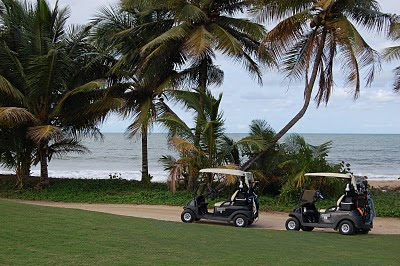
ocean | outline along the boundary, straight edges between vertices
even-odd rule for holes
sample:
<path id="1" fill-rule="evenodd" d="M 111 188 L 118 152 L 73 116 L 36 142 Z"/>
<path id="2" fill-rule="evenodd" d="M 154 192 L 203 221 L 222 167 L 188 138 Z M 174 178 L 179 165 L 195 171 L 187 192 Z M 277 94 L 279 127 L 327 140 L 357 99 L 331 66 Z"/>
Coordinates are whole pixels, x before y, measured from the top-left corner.
<path id="1" fill-rule="evenodd" d="M 140 179 L 141 173 L 141 144 L 139 139 L 126 139 L 124 134 L 114 133 L 106 133 L 103 141 L 84 140 L 84 144 L 92 153 L 83 155 L 71 154 L 63 158 L 54 158 L 49 165 L 49 176 L 59 178 L 108 178 L 112 175 L 126 179 Z M 333 141 L 333 145 L 328 157 L 330 163 L 337 163 L 344 161 L 351 164 L 351 168 L 354 174 L 367 176 L 372 180 L 397 180 L 400 176 L 400 135 L 373 135 L 351 134 L 302 134 L 309 144 L 318 145 L 328 141 Z M 153 177 L 153 181 L 160 182 L 166 181 L 168 176 L 159 160 L 162 155 L 176 155 L 176 153 L 168 147 L 166 134 L 150 134 L 149 139 L 149 172 Z M 231 138 L 238 140 L 246 136 L 246 134 L 228 134 Z M 32 175 L 39 175 L 39 167 L 32 168 Z M 0 174 L 7 174 L 12 172 L 0 167 Z"/>

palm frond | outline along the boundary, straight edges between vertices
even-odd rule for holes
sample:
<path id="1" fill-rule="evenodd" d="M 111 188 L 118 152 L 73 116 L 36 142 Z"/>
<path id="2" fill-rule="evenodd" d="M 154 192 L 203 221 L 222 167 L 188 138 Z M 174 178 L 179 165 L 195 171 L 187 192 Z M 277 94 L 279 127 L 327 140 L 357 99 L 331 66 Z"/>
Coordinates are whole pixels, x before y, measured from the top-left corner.
<path id="1" fill-rule="evenodd" d="M 188 141 L 184 139 L 177 137 L 173 137 L 169 139 L 169 144 L 174 147 L 177 151 L 184 153 L 191 152 L 197 152 L 199 151 L 197 147 Z"/>
<path id="2" fill-rule="evenodd" d="M 64 137 L 64 134 L 62 130 L 58 127 L 51 125 L 42 125 L 44 126 L 40 126 L 30 127 L 27 132 L 27 136 L 31 139 L 37 143 L 39 143 L 45 141 L 49 141 L 53 139 L 58 139 Z"/>
<path id="3" fill-rule="evenodd" d="M 187 3 L 180 10 L 179 15 L 177 18 L 178 21 L 183 21 L 195 24 L 201 21 L 203 21 L 207 19 L 207 15 L 205 12 L 195 5 Z"/>
<path id="4" fill-rule="evenodd" d="M 185 42 L 184 49 L 188 51 L 188 53 L 196 59 L 202 60 L 200 59 L 206 58 L 207 55 L 212 53 L 213 44 L 214 40 L 214 36 L 209 32 L 207 30 L 204 26 L 199 26 L 195 31 L 191 33 L 190 38 Z"/>
<path id="5" fill-rule="evenodd" d="M 22 125 L 26 125 L 33 124 L 37 122 L 37 118 L 30 112 L 26 109 L 25 108 L 11 107 L 0 107 L 0 125 L 6 126 L 9 127 L 16 127 Z"/>
<path id="6" fill-rule="evenodd" d="M 398 68 L 395 68 L 394 73 L 395 73 L 395 77 L 394 88 L 395 92 L 400 92 L 400 67 L 396 67 Z"/>
<path id="7" fill-rule="evenodd" d="M 174 40 L 179 40 L 185 38 L 193 28 L 189 23 L 183 23 L 171 29 L 157 37 L 153 40 L 148 43 L 144 46 L 143 45 L 142 52 L 144 53 L 149 50 L 151 50 L 156 47 L 166 42 Z"/>
<path id="8" fill-rule="evenodd" d="M 384 50 L 383 53 L 384 59 L 389 62 L 396 60 L 400 60 L 400 46 L 392 46 L 394 47 L 389 47 Z"/>
<path id="9" fill-rule="evenodd" d="M 0 93 L 2 93 L 5 95 L 6 95 L 19 102 L 23 102 L 24 100 L 24 96 L 22 92 L 16 88 L 4 77 L 0 75 Z"/>
<path id="10" fill-rule="evenodd" d="M 90 150 L 83 145 L 81 143 L 79 140 L 71 138 L 60 138 L 62 139 L 57 139 L 52 143 L 48 146 L 49 160 L 50 161 L 55 155 L 58 159 L 70 153 L 85 154 L 90 153 Z"/>

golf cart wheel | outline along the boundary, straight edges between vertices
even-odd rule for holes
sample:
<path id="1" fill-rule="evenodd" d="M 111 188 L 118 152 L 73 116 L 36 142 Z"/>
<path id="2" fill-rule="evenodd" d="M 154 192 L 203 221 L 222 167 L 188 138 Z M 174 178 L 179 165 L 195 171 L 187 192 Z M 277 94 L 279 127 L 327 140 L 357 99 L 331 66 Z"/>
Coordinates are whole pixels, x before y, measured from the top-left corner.
<path id="1" fill-rule="evenodd" d="M 346 221 L 342 221 L 339 225 L 339 232 L 343 235 L 353 235 L 355 231 L 354 223 L 348 220 L 344 220 Z"/>
<path id="2" fill-rule="evenodd" d="M 236 228 L 237 227 L 246 227 L 248 224 L 248 218 L 245 216 L 240 214 L 238 215 L 234 218 L 233 222 Z"/>
<path id="3" fill-rule="evenodd" d="M 289 218 L 286 222 L 285 226 L 287 230 L 299 231 L 300 229 L 300 224 L 298 220 L 299 219 L 293 218 Z"/>
<path id="4" fill-rule="evenodd" d="M 196 218 L 194 212 L 190 210 L 184 210 L 181 215 L 181 220 L 185 223 L 192 223 Z"/>
<path id="5" fill-rule="evenodd" d="M 301 227 L 302 231 L 307 231 L 308 232 L 313 230 L 315 228 L 313 227 L 303 226 Z"/>

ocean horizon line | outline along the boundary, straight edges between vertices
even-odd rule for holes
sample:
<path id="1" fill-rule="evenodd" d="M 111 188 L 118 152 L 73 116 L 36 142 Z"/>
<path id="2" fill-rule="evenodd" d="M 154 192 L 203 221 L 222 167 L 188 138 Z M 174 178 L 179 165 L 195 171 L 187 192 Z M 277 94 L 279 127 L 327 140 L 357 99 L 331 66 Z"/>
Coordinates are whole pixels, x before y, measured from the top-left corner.
<path id="1" fill-rule="evenodd" d="M 307 133 L 295 132 L 291 132 L 287 134 L 291 134 L 310 135 L 400 135 L 400 133 L 317 133 Z M 100 133 L 104 134 L 127 134 L 124 132 L 110 132 L 107 131 L 103 132 Z M 249 134 L 249 132 L 228 132 L 225 134 Z M 167 135 L 169 133 L 163 132 L 151 132 L 150 135 L 153 134 Z"/>

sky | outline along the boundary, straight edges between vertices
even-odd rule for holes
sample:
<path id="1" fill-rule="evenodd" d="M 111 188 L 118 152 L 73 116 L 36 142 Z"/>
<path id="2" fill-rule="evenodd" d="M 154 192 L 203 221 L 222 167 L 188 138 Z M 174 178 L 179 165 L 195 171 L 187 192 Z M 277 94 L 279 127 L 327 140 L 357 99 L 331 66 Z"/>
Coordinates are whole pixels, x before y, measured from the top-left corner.
<path id="1" fill-rule="evenodd" d="M 303 133 L 325 133 L 400 134 L 400 93 L 395 94 L 392 88 L 394 76 L 393 70 L 400 62 L 390 63 L 382 62 L 382 70 L 376 78 L 371 87 L 362 86 L 360 98 L 354 101 L 350 89 L 346 88 L 340 78 L 342 72 L 336 71 L 336 82 L 331 100 L 327 106 L 323 105 L 317 108 L 315 103 L 311 104 L 304 118 L 295 125 L 290 132 Z M 218 88 L 213 88 L 212 92 L 216 95 L 223 93 L 221 109 L 224 113 L 226 131 L 232 133 L 247 133 L 249 125 L 253 119 L 263 119 L 269 122 L 272 127 L 278 131 L 302 108 L 303 100 L 304 82 L 288 82 L 283 74 L 276 71 L 264 71 L 263 83 L 262 87 L 245 72 L 241 66 L 222 56 L 217 56 L 217 64 L 225 71 L 225 77 L 223 85 Z M 71 10 L 70 24 L 81 24 L 89 22 L 100 7 L 116 4 L 119 0 L 59 0 L 60 6 L 69 6 Z M 378 51 L 395 44 L 381 36 L 372 34 L 362 30 L 363 36 L 372 47 Z M 102 132 L 124 132 L 130 121 L 123 121 L 116 116 L 111 116 L 102 127 Z M 400 14 L 399 0 L 378 0 L 384 12 Z M 180 106 L 175 106 L 174 110 L 188 123 L 192 120 L 192 115 L 183 110 Z M 162 128 L 155 126 L 153 132 L 162 132 Z M 49 0 L 52 5 L 57 0 Z M 272 26 L 267 26 L 268 30 Z"/>

